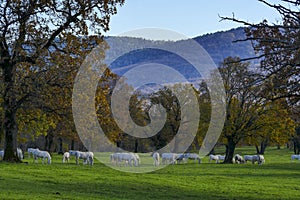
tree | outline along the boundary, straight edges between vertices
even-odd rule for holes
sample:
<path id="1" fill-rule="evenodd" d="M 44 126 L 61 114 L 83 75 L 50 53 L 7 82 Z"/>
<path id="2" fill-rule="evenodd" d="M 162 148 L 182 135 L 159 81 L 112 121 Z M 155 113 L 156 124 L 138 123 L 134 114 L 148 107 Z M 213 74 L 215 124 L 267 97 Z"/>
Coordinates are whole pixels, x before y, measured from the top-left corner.
<path id="1" fill-rule="evenodd" d="M 242 63 L 239 58 L 230 58 L 225 59 L 222 65 L 219 70 L 224 82 L 224 84 L 226 95 L 226 116 L 224 128 L 221 136 L 221 140 L 223 140 L 226 147 L 226 152 L 225 163 L 232 163 L 233 158 L 235 149 L 237 144 L 243 139 L 247 137 L 252 131 L 259 129 L 261 125 L 255 123 L 264 112 L 262 109 L 258 109 L 262 106 L 262 99 L 257 96 L 259 92 L 259 87 L 255 83 L 255 75 L 248 68 L 250 63 Z"/>
<path id="2" fill-rule="evenodd" d="M 17 120 L 17 112 L 19 108 L 26 104 L 32 106 L 41 106 L 39 99 L 51 96 L 41 89 L 43 85 L 54 86 L 58 83 L 54 82 L 60 78 L 61 69 L 64 69 L 63 73 L 74 72 L 71 67 L 78 66 L 80 62 L 92 47 L 100 43 L 100 37 L 86 37 L 91 33 L 101 35 L 102 31 L 107 31 L 109 27 L 110 16 L 117 13 L 116 7 L 123 4 L 125 0 L 111 0 L 99 1 L 95 0 L 87 1 L 83 0 L 67 1 L 45 0 L 47 1 L 29 0 L 22 1 L 16 0 L 7 0 L 0 3 L 0 62 L 1 82 L 3 82 L 3 91 L 1 95 L 3 99 L 3 110 L 4 114 L 3 129 L 5 137 L 5 154 L 3 160 L 13 162 L 20 162 L 16 155 L 18 129 Z"/>
<path id="3" fill-rule="evenodd" d="M 254 24 L 241 20 L 237 19 L 234 17 L 221 17 L 222 20 L 229 20 L 243 24 L 247 26 L 245 29 L 247 37 L 245 40 L 251 41 L 255 50 L 258 55 L 252 58 L 246 58 L 243 60 L 256 59 L 261 59 L 262 81 L 266 79 L 272 79 L 273 81 L 272 87 L 274 87 L 276 91 L 273 95 L 268 97 L 272 100 L 288 98 L 290 104 L 295 104 L 300 101 L 300 76 L 299 78 L 300 70 L 300 12 L 298 8 L 300 4 L 299 0 L 281 0 L 283 4 L 272 4 L 264 0 L 257 0 L 260 2 L 278 11 L 278 13 L 282 16 L 282 20 L 276 24 L 271 24 L 265 19 L 260 23 Z"/>
<path id="4" fill-rule="evenodd" d="M 281 101 L 270 102 L 266 104 L 263 108 L 266 112 L 260 117 L 256 123 L 260 125 L 260 129 L 253 131 L 249 138 L 251 144 L 255 145 L 258 154 L 264 154 L 266 148 L 270 145 L 282 145 L 288 142 L 295 134 L 295 120 L 291 119 L 291 115 L 287 108 L 285 108 L 285 103 L 282 99 Z"/>
<path id="5" fill-rule="evenodd" d="M 190 145 L 193 141 L 196 135 L 199 121 L 199 111 L 197 95 L 194 87 L 189 84 L 185 83 L 173 83 L 158 90 L 158 91 L 151 94 L 150 95 L 151 104 L 149 104 L 149 108 L 159 104 L 164 107 L 166 115 L 166 120 L 162 129 L 158 133 L 158 134 L 150 138 L 154 141 L 154 146 L 162 151 L 180 152 L 184 152 Z M 162 114 L 158 114 L 158 116 Z"/>

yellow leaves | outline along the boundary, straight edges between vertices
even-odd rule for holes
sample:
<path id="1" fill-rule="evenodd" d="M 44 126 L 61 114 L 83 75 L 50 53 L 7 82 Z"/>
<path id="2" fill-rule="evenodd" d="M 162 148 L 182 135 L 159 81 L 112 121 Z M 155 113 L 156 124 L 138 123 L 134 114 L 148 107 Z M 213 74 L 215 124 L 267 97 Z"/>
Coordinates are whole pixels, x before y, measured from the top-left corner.
<path id="1" fill-rule="evenodd" d="M 17 117 L 18 128 L 20 133 L 19 138 L 19 140 L 33 139 L 41 135 L 47 135 L 47 131 L 52 128 L 55 128 L 56 126 L 55 120 L 38 109 L 31 110 L 27 110 L 19 109 L 18 113 L 17 114 L 18 119 Z"/>
<path id="2" fill-rule="evenodd" d="M 274 144 L 283 144 L 287 142 L 295 133 L 295 129 L 296 125 L 293 119 L 291 119 L 290 114 L 287 109 L 286 110 L 279 100 L 278 102 L 274 102 L 270 103 L 264 108 L 266 112 L 261 116 L 260 117 L 257 123 L 261 124 L 261 128 L 257 130 L 253 131 L 253 139 L 256 141 L 266 140 L 266 139 L 270 142 Z"/>

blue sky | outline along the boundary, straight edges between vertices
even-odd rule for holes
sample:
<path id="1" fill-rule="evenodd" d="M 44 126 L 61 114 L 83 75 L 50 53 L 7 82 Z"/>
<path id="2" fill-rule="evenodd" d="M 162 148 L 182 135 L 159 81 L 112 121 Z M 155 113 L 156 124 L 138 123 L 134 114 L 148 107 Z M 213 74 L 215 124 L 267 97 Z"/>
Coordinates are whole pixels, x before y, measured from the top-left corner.
<path id="1" fill-rule="evenodd" d="M 228 21 L 224 21 L 220 22 L 218 15 L 225 16 L 232 16 L 233 12 L 236 18 L 243 19 L 250 22 L 259 22 L 263 19 L 268 19 L 268 21 L 275 22 L 276 20 L 280 20 L 280 16 L 271 8 L 256 0 L 125 0 L 125 4 L 119 8 L 117 15 L 111 17 L 110 29 L 111 30 L 104 35 L 118 35 L 122 33 L 136 29 L 150 27 L 167 29 L 175 31 L 190 37 L 197 36 L 218 31 L 227 30 L 240 26 L 239 24 Z M 280 0 L 269 0 L 269 2 L 278 3 Z"/>

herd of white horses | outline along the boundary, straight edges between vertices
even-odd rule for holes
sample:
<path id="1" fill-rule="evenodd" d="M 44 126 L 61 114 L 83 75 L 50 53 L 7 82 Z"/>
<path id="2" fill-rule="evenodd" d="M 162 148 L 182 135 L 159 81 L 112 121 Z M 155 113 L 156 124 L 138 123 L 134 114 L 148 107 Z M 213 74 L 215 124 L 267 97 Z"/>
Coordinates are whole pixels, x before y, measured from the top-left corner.
<path id="1" fill-rule="evenodd" d="M 173 153 L 162 153 L 161 155 L 157 152 L 152 152 L 150 156 L 153 158 L 153 165 L 157 166 L 161 165 L 187 163 L 188 160 L 192 160 L 195 162 L 201 163 L 201 159 L 198 154 L 194 153 L 185 153 L 181 154 Z M 137 153 L 112 153 L 110 156 L 110 161 L 112 165 L 119 166 L 139 166 L 141 163 L 141 159 Z M 70 150 L 64 153 L 62 159 L 62 163 L 68 163 L 71 156 L 74 156 L 77 166 L 79 163 L 79 159 L 83 160 L 83 164 L 92 165 L 94 164 L 94 156 L 93 152 L 86 152 Z M 263 155 L 246 155 L 242 156 L 237 153 L 233 158 L 233 163 L 241 164 L 249 162 L 253 164 L 257 162 L 260 166 L 265 163 L 265 159 Z M 51 164 L 51 156 L 49 152 L 40 150 L 37 148 L 28 148 L 28 159 L 32 154 L 35 163 L 38 163 L 38 158 L 42 158 L 42 163 L 44 164 L 46 159 L 48 164 Z M 217 155 L 209 154 L 209 163 L 213 162 L 218 163 L 222 162 L 226 159 L 224 155 Z M 22 150 L 19 148 L 17 148 L 17 155 L 20 159 L 24 158 Z M 300 160 L 300 155 L 291 155 L 291 161 L 296 160 Z M 0 157 L 3 158 L 4 154 L 4 150 L 0 150 Z"/>
<path id="2" fill-rule="evenodd" d="M 76 161 L 77 166 L 79 163 L 79 159 L 81 159 L 83 160 L 83 164 L 87 164 L 92 165 L 94 164 L 94 154 L 91 152 L 85 152 L 69 150 L 71 151 L 67 152 L 66 152 L 63 154 L 62 163 L 69 162 L 70 158 L 70 156 L 74 156 Z M 51 156 L 49 152 L 40 150 L 37 148 L 28 148 L 27 150 L 28 154 L 28 158 L 33 157 L 35 163 L 38 163 L 38 158 L 41 158 L 42 160 L 43 165 L 47 159 L 47 164 L 51 164 Z M 17 155 L 21 160 L 25 158 L 24 157 L 22 150 L 19 148 L 17 148 Z M 1 150 L 0 153 L 0 157 L 3 158 L 4 154 L 4 150 Z"/>
<path id="3" fill-rule="evenodd" d="M 238 154 L 236 154 L 233 158 L 233 163 L 234 163 L 240 164 L 247 163 L 247 161 L 253 162 L 251 163 L 253 164 L 257 162 L 260 166 L 261 165 L 265 163 L 265 159 L 263 155 L 245 155 L 244 157 Z M 217 163 L 221 162 L 219 161 L 224 161 L 225 157 L 224 155 L 209 155 L 209 162 L 214 161 Z"/>

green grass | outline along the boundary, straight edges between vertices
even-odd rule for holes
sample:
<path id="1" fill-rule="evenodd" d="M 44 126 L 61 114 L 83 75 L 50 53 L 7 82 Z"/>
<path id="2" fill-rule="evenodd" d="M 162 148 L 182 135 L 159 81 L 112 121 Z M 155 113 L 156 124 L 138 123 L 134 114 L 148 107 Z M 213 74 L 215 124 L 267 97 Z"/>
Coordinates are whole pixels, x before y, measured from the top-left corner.
<path id="1" fill-rule="evenodd" d="M 25 159 L 29 164 L 11 164 L 0 162 L 0 199 L 144 199 L 203 199 L 207 200 L 214 199 L 218 200 L 233 199 L 269 200 L 280 199 L 300 199 L 300 162 L 290 162 L 290 155 L 294 153 L 286 149 L 278 150 L 274 148 L 268 148 L 265 155 L 266 162 L 263 166 L 248 164 L 233 165 L 208 163 L 208 158 L 203 159 L 203 163 L 199 165 L 192 162 L 185 164 L 170 166 L 153 172 L 136 174 L 121 172 L 110 168 L 96 161 L 93 167 L 82 165 L 76 166 L 73 158 L 69 164 L 61 164 L 61 156 L 54 155 L 53 162 L 51 165 L 34 164 L 31 159 Z M 246 147 L 248 148 L 238 148 L 236 152 L 242 154 L 255 154 L 254 148 Z M 141 159 L 143 163 L 141 167 L 149 167 L 147 164 L 152 162 L 151 158 L 147 155 L 141 155 Z M 218 149 L 216 153 L 222 153 L 225 149 Z"/>

